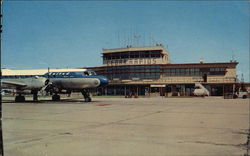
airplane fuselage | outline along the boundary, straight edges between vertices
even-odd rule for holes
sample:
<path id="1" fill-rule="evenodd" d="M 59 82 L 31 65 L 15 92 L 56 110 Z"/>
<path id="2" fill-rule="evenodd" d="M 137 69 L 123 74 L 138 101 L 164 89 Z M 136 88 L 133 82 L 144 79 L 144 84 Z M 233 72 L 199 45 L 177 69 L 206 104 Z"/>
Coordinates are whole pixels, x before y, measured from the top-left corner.
<path id="1" fill-rule="evenodd" d="M 52 99 L 56 101 L 61 99 L 58 94 L 63 93 L 62 90 L 66 90 L 67 93 L 71 93 L 73 91 L 80 91 L 84 97 L 86 102 L 90 102 L 91 100 L 88 89 L 103 86 L 108 84 L 108 80 L 106 77 L 97 75 L 94 71 L 85 69 L 56 69 L 46 70 L 42 69 L 34 70 L 13 70 L 5 69 L 2 77 L 3 80 L 2 87 L 4 84 L 6 89 L 14 89 L 18 92 L 20 96 L 16 97 L 16 101 L 24 101 L 24 97 L 20 94 L 25 94 L 23 91 L 30 90 L 34 100 L 37 100 L 37 92 L 43 88 L 44 90 L 53 94 Z"/>
<path id="2" fill-rule="evenodd" d="M 88 71 L 84 72 L 58 72 L 46 73 L 44 76 L 49 79 L 50 83 L 52 83 L 52 85 L 57 87 L 58 89 L 73 90 L 78 90 L 90 88 L 93 88 L 108 84 L 108 80 L 106 77 L 102 76 L 98 76 L 92 71 Z"/>

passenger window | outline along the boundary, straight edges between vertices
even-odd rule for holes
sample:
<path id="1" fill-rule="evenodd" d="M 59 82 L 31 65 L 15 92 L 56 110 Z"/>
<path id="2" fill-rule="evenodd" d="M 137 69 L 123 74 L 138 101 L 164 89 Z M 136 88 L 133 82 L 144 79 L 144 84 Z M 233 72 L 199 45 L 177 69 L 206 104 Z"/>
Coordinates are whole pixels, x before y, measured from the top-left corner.
<path id="1" fill-rule="evenodd" d="M 95 72 L 91 72 L 91 75 L 96 75 L 96 73 Z"/>

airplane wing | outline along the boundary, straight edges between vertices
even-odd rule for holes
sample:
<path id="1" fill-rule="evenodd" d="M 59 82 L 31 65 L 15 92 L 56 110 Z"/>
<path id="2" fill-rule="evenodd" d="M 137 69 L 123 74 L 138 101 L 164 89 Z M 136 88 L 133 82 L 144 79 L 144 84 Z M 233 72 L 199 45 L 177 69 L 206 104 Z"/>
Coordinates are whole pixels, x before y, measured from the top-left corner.
<path id="1" fill-rule="evenodd" d="M 10 81 L 2 80 L 2 86 L 3 88 L 14 89 L 25 87 L 28 86 L 26 84 L 19 82 Z"/>

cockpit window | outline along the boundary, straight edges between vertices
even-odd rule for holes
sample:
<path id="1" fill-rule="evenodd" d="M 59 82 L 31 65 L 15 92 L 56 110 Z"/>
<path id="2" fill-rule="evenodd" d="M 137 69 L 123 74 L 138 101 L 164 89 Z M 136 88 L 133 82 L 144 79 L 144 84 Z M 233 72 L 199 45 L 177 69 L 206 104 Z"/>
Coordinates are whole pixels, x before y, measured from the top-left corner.
<path id="1" fill-rule="evenodd" d="M 84 74 L 85 76 L 89 76 L 89 72 L 85 71 Z"/>
<path id="2" fill-rule="evenodd" d="M 85 71 L 84 74 L 86 76 L 93 76 L 97 74 L 93 71 Z"/>

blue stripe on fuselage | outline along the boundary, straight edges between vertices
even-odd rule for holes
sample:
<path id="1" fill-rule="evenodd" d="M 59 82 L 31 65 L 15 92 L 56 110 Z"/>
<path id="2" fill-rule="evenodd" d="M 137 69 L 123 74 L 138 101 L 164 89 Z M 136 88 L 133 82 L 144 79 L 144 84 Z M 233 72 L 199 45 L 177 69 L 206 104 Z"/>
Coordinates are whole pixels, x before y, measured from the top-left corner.
<path id="1" fill-rule="evenodd" d="M 52 72 L 54 73 L 50 73 L 50 75 L 47 73 L 43 75 L 22 75 L 6 76 L 7 75 L 3 76 L 2 75 L 2 79 L 22 79 L 29 78 L 37 76 L 40 77 L 44 77 L 50 79 L 68 79 L 68 80 L 76 78 L 83 78 L 87 79 L 91 78 L 95 78 L 100 80 L 100 86 L 106 86 L 109 82 L 109 80 L 104 76 L 92 75 L 88 76 L 84 75 L 84 73 L 81 74 L 80 72 L 64 72 L 66 73 L 62 72 Z"/>
<path id="2" fill-rule="evenodd" d="M 47 73 L 43 75 L 6 75 L 2 76 L 2 79 L 12 79 L 25 78 L 29 78 L 37 76 L 39 77 L 52 78 L 105 78 L 104 76 L 92 75 L 88 76 L 81 74 L 76 74 L 79 72 L 75 73 L 77 72 L 53 72 L 51 73 L 50 74 L 50 75 Z"/>
<path id="3" fill-rule="evenodd" d="M 94 73 L 95 75 L 95 72 L 91 70 L 88 70 L 84 72 L 53 72 L 44 74 L 44 77 L 49 78 L 99 78 L 97 79 L 101 78 L 105 78 L 104 76 L 92 75 L 87 75 L 85 74 L 89 74 L 93 73 L 92 74 Z"/>

